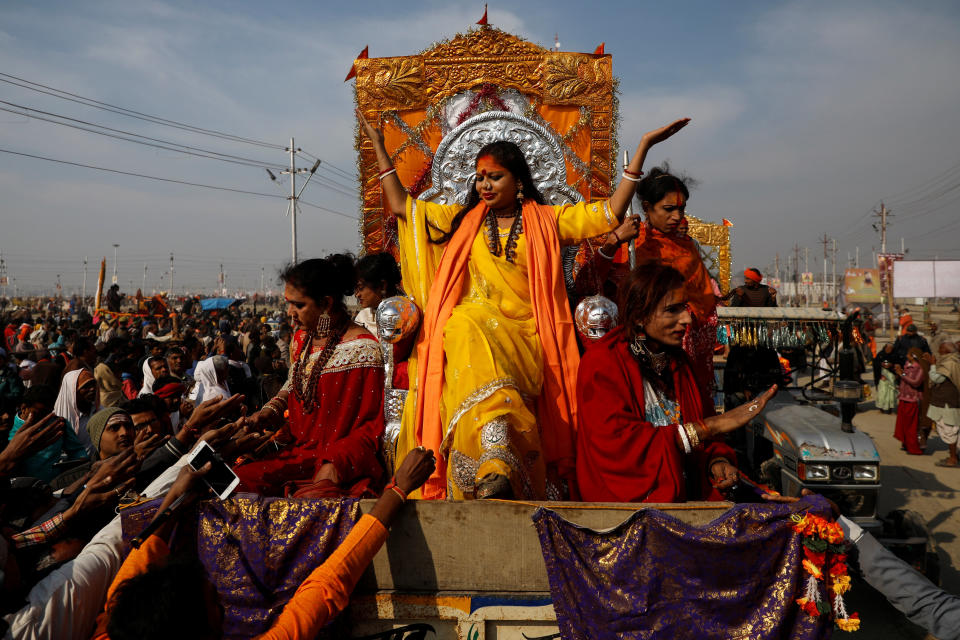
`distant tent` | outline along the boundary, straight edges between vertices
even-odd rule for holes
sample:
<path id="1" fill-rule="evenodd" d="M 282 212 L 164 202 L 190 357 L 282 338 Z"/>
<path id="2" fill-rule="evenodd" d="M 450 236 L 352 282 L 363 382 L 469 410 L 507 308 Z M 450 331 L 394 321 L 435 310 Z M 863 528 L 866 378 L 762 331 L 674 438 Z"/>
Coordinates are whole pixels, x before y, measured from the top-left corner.
<path id="1" fill-rule="evenodd" d="M 200 302 L 201 310 L 205 312 L 210 311 L 224 310 L 233 306 L 241 304 L 244 300 L 243 298 L 208 298 L 206 299 L 201 299 Z"/>

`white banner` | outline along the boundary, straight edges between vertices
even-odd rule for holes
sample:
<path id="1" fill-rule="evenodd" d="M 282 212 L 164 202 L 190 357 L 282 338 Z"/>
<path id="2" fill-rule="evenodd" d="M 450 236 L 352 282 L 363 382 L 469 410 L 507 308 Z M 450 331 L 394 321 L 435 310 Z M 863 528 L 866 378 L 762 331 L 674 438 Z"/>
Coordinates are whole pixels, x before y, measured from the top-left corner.
<path id="1" fill-rule="evenodd" d="M 917 261 L 902 260 L 894 262 L 894 274 L 893 281 L 895 298 L 909 298 L 960 297 L 960 260 L 939 260 Z"/>

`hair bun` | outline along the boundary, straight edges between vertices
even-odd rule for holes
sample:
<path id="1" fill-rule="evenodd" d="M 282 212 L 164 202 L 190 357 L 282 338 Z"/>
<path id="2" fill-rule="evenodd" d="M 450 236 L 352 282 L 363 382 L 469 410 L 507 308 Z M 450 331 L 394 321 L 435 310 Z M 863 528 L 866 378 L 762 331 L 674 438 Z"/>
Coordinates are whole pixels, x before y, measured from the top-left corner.
<path id="1" fill-rule="evenodd" d="M 355 289 L 356 275 L 356 263 L 353 255 L 346 253 L 332 254 L 326 258 L 333 268 L 333 272 L 335 288 L 342 296 L 347 296 L 352 295 Z"/>

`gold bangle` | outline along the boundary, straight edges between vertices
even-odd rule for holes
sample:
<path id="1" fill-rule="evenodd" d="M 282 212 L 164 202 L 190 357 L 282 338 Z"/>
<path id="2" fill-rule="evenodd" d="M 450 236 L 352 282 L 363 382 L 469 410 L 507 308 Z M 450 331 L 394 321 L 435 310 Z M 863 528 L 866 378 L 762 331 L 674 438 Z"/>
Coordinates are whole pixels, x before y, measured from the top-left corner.
<path id="1" fill-rule="evenodd" d="M 695 450 L 699 448 L 701 444 L 701 440 L 699 436 L 693 423 L 685 423 L 683 427 L 687 434 L 688 438 L 690 442 L 691 449 Z"/>

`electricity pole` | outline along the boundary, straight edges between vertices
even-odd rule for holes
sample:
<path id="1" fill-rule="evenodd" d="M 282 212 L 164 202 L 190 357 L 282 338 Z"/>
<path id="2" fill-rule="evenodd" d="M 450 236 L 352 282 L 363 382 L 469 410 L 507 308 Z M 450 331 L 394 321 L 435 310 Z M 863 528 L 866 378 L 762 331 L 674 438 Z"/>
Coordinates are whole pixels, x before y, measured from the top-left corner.
<path id="1" fill-rule="evenodd" d="M 87 282 L 87 268 L 88 260 L 86 255 L 83 260 L 83 279 L 81 301 L 81 306 L 85 307 L 86 288 Z"/>
<path id="2" fill-rule="evenodd" d="M 2 290 L 2 295 L 1 297 L 6 298 L 7 288 L 7 271 L 5 262 L 2 256 L 2 250 L 0 250 L 0 290 Z"/>
<path id="3" fill-rule="evenodd" d="M 837 291 L 837 275 L 836 271 L 837 253 L 837 246 L 835 237 L 832 241 L 832 291 L 833 307 L 836 308 L 838 300 Z"/>
<path id="4" fill-rule="evenodd" d="M 119 244 L 113 243 L 114 251 L 112 284 L 118 284 L 117 254 L 117 249 L 118 251 Z"/>
<path id="5" fill-rule="evenodd" d="M 874 211 L 873 215 L 880 219 L 879 225 L 873 224 L 874 229 L 880 232 L 881 238 L 881 254 L 887 254 L 886 243 L 886 239 L 888 223 L 888 218 L 892 216 L 891 211 L 887 209 L 881 200 L 879 211 Z M 882 329 L 885 333 L 887 329 L 887 320 L 888 312 L 887 297 L 889 297 L 890 303 L 889 308 L 892 313 L 893 305 L 893 301 L 892 288 L 888 272 L 884 276 L 883 280 L 886 284 L 887 292 L 886 296 L 882 295 L 881 301 L 882 305 L 883 324 Z M 889 264 L 885 257 L 884 264 L 884 270 L 890 271 L 887 268 Z M 891 327 L 894 325 L 891 321 Z"/>
<path id="6" fill-rule="evenodd" d="M 825 232 L 820 242 L 823 244 L 823 271 L 822 282 L 821 301 L 824 305 L 827 301 L 826 285 L 827 283 L 827 264 L 828 252 L 827 248 L 830 241 L 826 233 Z"/>
<path id="7" fill-rule="evenodd" d="M 148 267 L 146 263 L 145 262 L 144 267 L 142 284 L 141 291 L 142 295 L 146 295 L 146 291 L 145 287 L 147 275 Z"/>
<path id="8" fill-rule="evenodd" d="M 794 247 L 793 266 L 793 272 L 794 288 L 793 292 L 794 306 L 800 306 L 799 303 L 800 298 L 799 293 L 799 255 L 800 249 L 797 243 Z"/>
<path id="9" fill-rule="evenodd" d="M 171 299 L 175 298 L 174 289 L 174 255 L 172 252 L 170 255 L 170 284 L 169 286 L 170 290 L 170 294 Z"/>
<path id="10" fill-rule="evenodd" d="M 288 198 L 289 205 L 287 211 L 291 219 L 291 235 L 292 263 L 296 265 L 298 257 L 296 217 L 298 208 L 298 200 L 308 183 L 319 167 L 321 160 L 317 159 L 310 169 L 296 169 L 296 153 L 303 150 L 294 146 L 294 138 L 290 137 L 290 147 L 285 149 L 289 154 L 289 168 L 280 172 L 284 175 L 290 175 L 290 194 Z M 300 190 L 296 191 L 296 177 L 297 173 L 309 173 L 308 177 L 301 186 Z M 265 169 L 271 180 L 276 181 L 276 177 L 270 170 Z"/>

